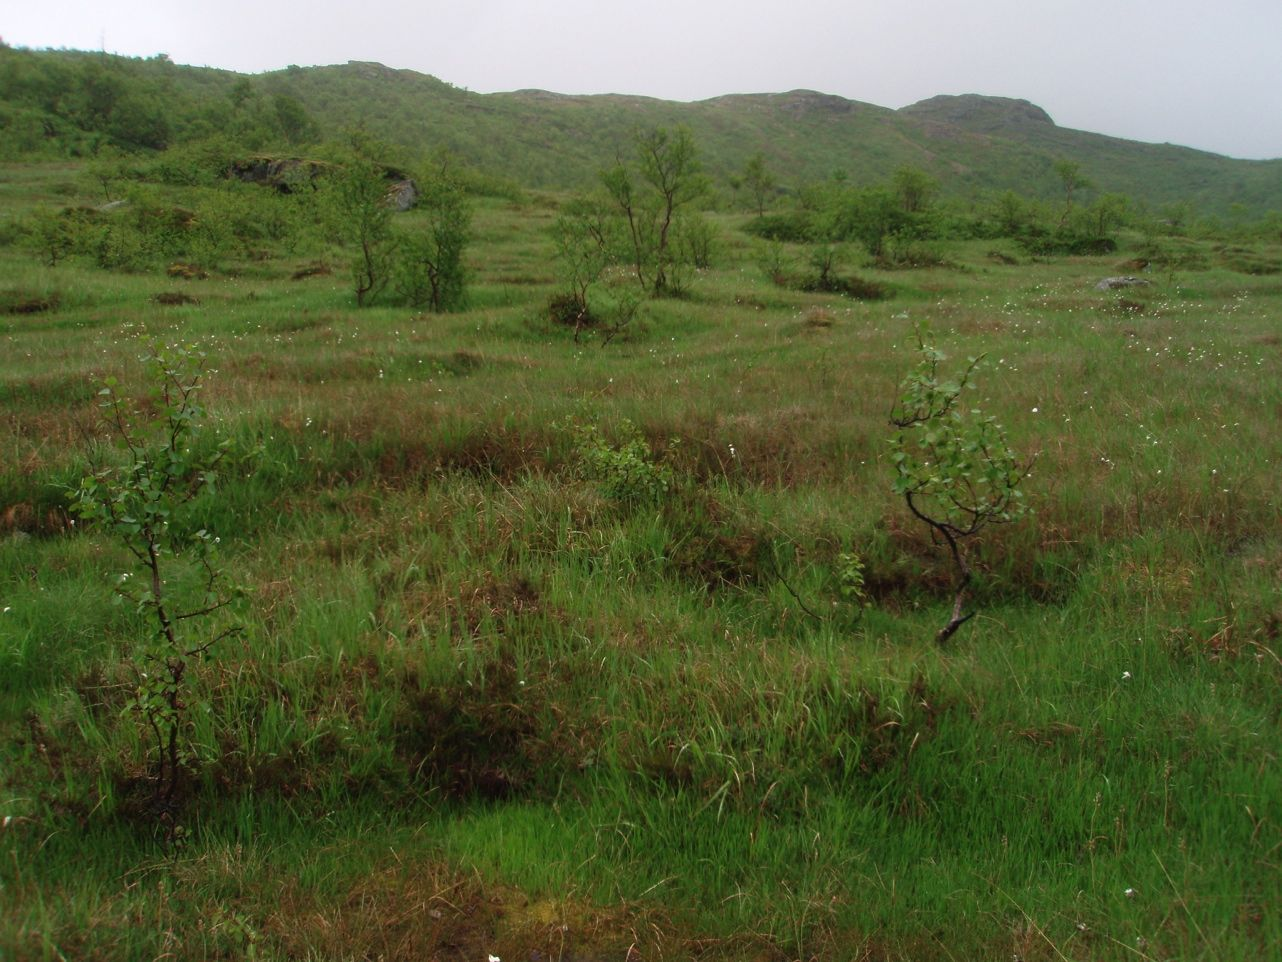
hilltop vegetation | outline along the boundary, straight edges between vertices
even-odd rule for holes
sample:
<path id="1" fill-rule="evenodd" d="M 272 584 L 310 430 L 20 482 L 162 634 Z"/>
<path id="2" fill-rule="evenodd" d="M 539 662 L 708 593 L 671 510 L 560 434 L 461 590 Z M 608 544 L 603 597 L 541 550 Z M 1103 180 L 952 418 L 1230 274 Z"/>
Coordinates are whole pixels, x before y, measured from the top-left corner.
<path id="1" fill-rule="evenodd" d="M 687 107 L 592 98 L 573 106 L 604 126 L 507 125 L 502 113 L 561 98 L 528 92 L 494 100 L 368 64 L 247 78 L 167 64 L 5 50 L 7 123 L 42 132 L 0 170 L 0 885 L 0 958 L 451 959 L 1064 960 L 1257 960 L 1281 953 L 1279 708 L 1282 237 L 1263 208 L 1234 219 L 1121 197 L 1089 158 L 1056 148 L 1034 178 L 973 202 L 939 169 L 884 155 L 832 165 L 816 133 L 813 178 L 769 144 L 729 146 L 744 128 L 701 126 Z M 802 93 L 698 106 L 709 117 L 787 114 L 817 132 L 844 116 L 870 136 L 890 112 Z M 1034 107 L 986 100 L 921 106 L 923 138 L 940 124 L 1048 127 Z M 320 97 L 355 76 L 388 105 L 353 133 Z M 426 90 L 463 113 L 427 111 L 392 144 L 399 89 Z M 86 108 L 104 69 L 117 79 L 111 111 Z M 135 138 L 146 116 L 167 123 L 165 150 Z M 571 189 L 545 190 L 581 137 Z M 502 163 L 472 157 L 501 126 Z M 68 72 L 37 96 L 33 79 L 51 63 Z"/>
<path id="2" fill-rule="evenodd" d="M 877 182 L 902 165 L 921 168 L 941 183 L 943 194 L 970 202 L 1010 189 L 1048 199 L 1058 190 L 1053 165 L 1065 156 L 1083 165 L 1102 192 L 1127 194 L 1154 212 L 1175 204 L 1202 215 L 1246 220 L 1282 207 L 1282 160 L 1245 162 L 1176 146 L 1143 144 L 1057 127 L 1038 107 L 995 97 L 939 97 L 896 111 L 810 91 L 726 96 L 688 104 L 617 95 L 567 96 L 537 90 L 481 96 L 429 76 L 370 63 L 288 69 L 247 77 L 224 71 L 175 65 L 160 57 L 145 61 L 75 52 L 39 52 L 0 49 L 0 128 L 7 157 L 83 155 L 101 143 L 152 148 L 217 135 L 246 140 L 250 147 L 304 143 L 319 133 L 328 140 L 357 125 L 413 154 L 447 150 L 481 172 L 533 187 L 579 188 L 614 161 L 617 147 L 639 128 L 686 126 L 701 145 L 709 172 L 722 181 L 742 170 L 750 156 L 761 151 L 773 169 L 789 172 L 789 189 L 842 172 L 855 184 Z"/>

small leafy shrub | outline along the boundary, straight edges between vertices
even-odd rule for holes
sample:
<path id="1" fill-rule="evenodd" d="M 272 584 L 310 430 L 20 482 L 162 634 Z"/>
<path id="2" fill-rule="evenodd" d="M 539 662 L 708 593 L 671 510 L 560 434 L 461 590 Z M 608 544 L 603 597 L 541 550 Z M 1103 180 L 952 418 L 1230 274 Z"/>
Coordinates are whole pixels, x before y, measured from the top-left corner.
<path id="1" fill-rule="evenodd" d="M 131 224 L 120 219 L 114 219 L 97 233 L 93 247 L 93 257 L 98 267 L 105 270 L 127 272 L 142 272 L 153 266 L 153 258 L 147 247 L 146 238 Z"/>
<path id="2" fill-rule="evenodd" d="M 952 617 L 936 637 L 939 643 L 946 642 L 974 613 L 962 614 L 971 574 L 963 542 L 989 525 L 1016 521 L 1027 511 L 1019 488 L 1031 465 L 1020 461 L 1007 442 L 1004 430 L 993 417 L 984 417 L 978 409 L 963 409 L 961 393 L 971 387 L 983 356 L 971 358 L 960 379 L 943 380 L 938 367 L 947 358 L 928 342 L 925 329 L 917 328 L 919 362 L 904 380 L 890 420 L 898 430 L 890 440 L 895 492 L 903 497 L 910 512 L 948 546 L 956 574 Z"/>
<path id="3" fill-rule="evenodd" d="M 350 274 L 357 307 L 372 305 L 390 282 L 394 264 L 395 240 L 391 226 L 392 210 L 387 203 L 386 168 L 374 158 L 386 154 L 386 148 L 359 133 L 352 136 L 350 145 L 343 157 L 321 184 L 317 193 L 323 220 L 351 253 Z"/>
<path id="4" fill-rule="evenodd" d="M 1032 225 L 1015 238 L 1017 244 L 1028 254 L 1036 256 L 1098 256 L 1116 252 L 1118 245 L 1112 237 L 1084 234 L 1066 229 L 1050 231 Z"/>
<path id="5" fill-rule="evenodd" d="M 689 259 L 695 252 L 682 244 L 683 222 L 689 219 L 687 212 L 707 193 L 708 181 L 703 175 L 696 145 L 688 129 L 680 126 L 672 130 L 657 127 L 635 134 L 636 160 L 634 168 L 621 162 L 600 174 L 601 184 L 609 198 L 616 222 L 627 226 L 618 233 L 625 238 L 626 256 L 641 287 L 655 296 L 681 296 L 689 283 L 686 269 L 696 266 Z"/>
<path id="6" fill-rule="evenodd" d="M 673 490 L 676 484 L 675 474 L 670 464 L 656 459 L 647 442 L 632 422 L 624 419 L 619 428 L 620 440 L 613 444 L 603 436 L 595 425 L 573 425 L 576 455 L 581 476 L 598 484 L 604 496 L 614 501 L 632 504 L 655 504 Z"/>
<path id="7" fill-rule="evenodd" d="M 835 569 L 838 591 L 844 601 L 862 609 L 869 606 L 870 602 L 866 580 L 866 565 L 863 559 L 857 552 L 841 552 L 837 557 Z"/>
<path id="8" fill-rule="evenodd" d="M 1158 238 L 1154 237 L 1135 248 L 1139 257 L 1149 262 L 1149 269 L 1153 272 L 1165 276 L 1168 283 L 1172 282 L 1176 274 L 1181 271 L 1197 271 L 1210 269 L 1211 263 L 1205 252 L 1194 243 L 1185 241 L 1179 238 Z"/>
<path id="9" fill-rule="evenodd" d="M 696 213 L 678 220 L 676 224 L 677 234 L 676 238 L 680 255 L 679 260 L 690 264 L 698 270 L 703 270 L 711 267 L 716 256 L 718 245 L 718 236 L 715 226 L 706 218 Z"/>
<path id="10" fill-rule="evenodd" d="M 788 270 L 788 259 L 782 242 L 775 240 L 769 240 L 758 243 L 755 252 L 758 266 L 767 279 L 778 285 L 782 286 Z"/>
<path id="11" fill-rule="evenodd" d="M 472 212 L 462 190 L 452 182 L 438 179 L 424 182 L 418 204 L 427 222 L 421 230 L 403 233 L 398 240 L 393 266 L 393 283 L 401 297 L 414 308 L 427 308 L 437 313 L 461 309 L 465 305 L 467 276 L 463 256 L 471 235 Z"/>
<path id="12" fill-rule="evenodd" d="M 562 289 L 549 300 L 549 309 L 553 322 L 575 327 L 576 339 L 583 328 L 594 326 L 596 322 L 588 307 L 589 295 L 613 260 L 613 251 L 618 245 L 618 225 L 612 212 L 600 200 L 590 197 L 580 197 L 570 201 L 555 220 L 550 231 L 555 250 L 555 260 Z"/>
<path id="13" fill-rule="evenodd" d="M 939 245 L 928 241 L 901 237 L 892 237 L 885 246 L 882 255 L 878 260 L 878 266 L 887 269 L 916 269 L 953 266 Z"/>
<path id="14" fill-rule="evenodd" d="M 593 310 L 605 319 L 600 330 L 602 348 L 607 345 L 615 338 L 624 335 L 631 336 L 634 329 L 634 323 L 642 306 L 642 299 L 632 287 L 623 285 L 612 285 L 601 288 L 593 297 Z"/>
<path id="15" fill-rule="evenodd" d="M 547 302 L 548 318 L 553 324 L 574 329 L 574 341 L 578 344 L 584 331 L 592 331 L 600 335 L 602 346 L 608 345 L 613 339 L 629 331 L 641 307 L 641 299 L 629 285 L 600 286 L 582 300 L 574 294 L 554 294 Z"/>
<path id="16" fill-rule="evenodd" d="M 136 687 L 129 704 L 150 744 L 147 761 L 150 790 L 146 811 L 173 841 L 178 831 L 175 814 L 186 778 L 199 762 L 190 735 L 193 714 L 208 707 L 194 691 L 190 675 L 195 660 L 208 656 L 218 642 L 242 630 L 219 616 L 240 592 L 228 588 L 216 561 L 220 539 L 204 528 L 190 531 L 186 508 L 215 489 L 218 467 L 232 451 L 232 442 L 203 443 L 205 411 L 199 400 L 206 368 L 205 355 L 192 347 L 165 347 L 158 343 L 144 360 L 151 389 L 146 413 L 118 393 L 115 379 L 107 379 L 100 390 L 102 420 L 124 457 L 87 475 L 70 494 L 72 512 L 87 523 L 99 525 L 119 539 L 136 561 L 133 569 L 117 577 L 117 597 L 134 605 L 150 624 L 150 632 L 133 653 Z"/>
<path id="17" fill-rule="evenodd" d="M 547 303 L 548 318 L 553 324 L 574 328 L 577 336 L 581 329 L 595 327 L 600 322 L 588 309 L 586 302 L 581 302 L 573 294 L 559 293 L 551 296 Z"/>
<path id="18" fill-rule="evenodd" d="M 758 217 L 746 224 L 743 229 L 753 236 L 767 241 L 797 243 L 808 243 L 812 238 L 814 233 L 812 213 L 805 211 L 793 211 L 788 213 L 771 214 Z"/>
<path id="19" fill-rule="evenodd" d="M 59 210 L 39 208 L 24 225 L 28 245 L 50 268 L 71 256 L 84 251 L 90 243 L 96 213 L 88 208 L 69 207 Z"/>

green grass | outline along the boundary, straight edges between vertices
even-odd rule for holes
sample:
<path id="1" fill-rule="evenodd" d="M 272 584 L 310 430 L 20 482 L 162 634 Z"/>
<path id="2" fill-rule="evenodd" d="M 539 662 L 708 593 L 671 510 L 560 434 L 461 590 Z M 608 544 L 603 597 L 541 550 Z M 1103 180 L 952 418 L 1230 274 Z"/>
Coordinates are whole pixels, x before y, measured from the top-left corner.
<path id="1" fill-rule="evenodd" d="M 720 217 L 724 254 L 683 299 L 647 302 L 632 333 L 603 349 L 549 325 L 543 307 L 553 290 L 547 204 L 485 200 L 478 211 L 470 309 L 436 317 L 389 306 L 355 310 L 338 254 L 317 246 L 190 280 L 104 273 L 76 261 L 46 269 L 17 248 L 0 249 L 6 287 L 61 295 L 48 312 L 0 315 L 0 816 L 0 958 L 434 958 L 623 957 L 821 959 L 1264 959 L 1279 953 L 1278 633 L 1282 564 L 1277 475 L 1282 379 L 1277 278 L 1234 270 L 1213 256 L 1126 297 L 1093 289 L 1126 255 L 999 267 L 985 242 L 949 245 L 956 268 L 861 273 L 895 287 L 893 299 L 869 304 L 775 288 L 761 277 L 734 217 Z M 110 373 L 135 392 L 149 336 L 197 341 L 214 362 L 207 397 L 214 425 L 265 449 L 257 468 L 233 475 L 187 519 L 221 535 L 231 576 L 251 589 L 238 612 L 247 629 L 196 671 L 192 737 L 206 759 L 182 815 L 186 845 L 166 852 L 138 803 L 144 745 L 126 703 L 141 618 L 109 597 L 128 556 L 100 532 L 70 525 L 61 492 L 83 472 L 97 428 L 92 381 Z M 1026 492 L 1036 514 L 975 546 L 980 614 L 943 650 L 931 643 L 950 602 L 948 561 L 890 492 L 887 417 L 917 320 L 927 320 L 950 358 L 988 353 L 974 400 L 1004 423 L 1016 449 L 1038 455 Z M 614 440 L 629 419 L 676 474 L 677 488 L 656 502 L 616 503 L 583 474 L 567 419 L 596 423 Z M 853 549 L 867 562 L 869 609 L 840 600 L 836 558 Z M 200 304 L 165 308 L 150 297 L 182 289 Z M 290 275 L 320 257 L 335 273 L 296 281 Z M 1260 244 L 1252 263 L 1282 253 Z"/>

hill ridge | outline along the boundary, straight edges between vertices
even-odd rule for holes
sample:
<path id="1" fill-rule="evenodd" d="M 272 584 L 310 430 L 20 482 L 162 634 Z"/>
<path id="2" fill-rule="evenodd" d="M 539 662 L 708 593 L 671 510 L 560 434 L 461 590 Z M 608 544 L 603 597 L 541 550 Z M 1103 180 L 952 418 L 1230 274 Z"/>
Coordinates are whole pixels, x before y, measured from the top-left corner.
<path id="1" fill-rule="evenodd" d="M 249 92 L 296 102 L 328 137 L 356 127 L 415 152 L 446 149 L 485 172 L 537 188 L 569 188 L 590 184 L 640 127 L 684 125 L 691 130 L 709 173 L 725 183 L 758 152 L 791 188 L 841 172 L 854 183 L 881 182 L 898 167 L 912 164 L 939 180 L 944 194 L 973 200 L 1008 189 L 1052 198 L 1059 192 L 1056 161 L 1071 158 L 1099 191 L 1123 193 L 1154 207 L 1188 203 L 1206 212 L 1228 214 L 1239 204 L 1259 212 L 1282 209 L 1282 160 L 1240 160 L 1183 146 L 1151 144 L 1057 126 L 1045 109 L 1025 99 L 981 94 L 943 94 L 895 109 L 806 88 L 780 92 L 730 93 L 688 103 L 626 94 L 568 94 L 531 88 L 492 93 L 473 92 L 427 73 L 361 60 L 315 67 L 294 66 L 252 75 L 199 67 L 183 67 L 158 58 L 143 60 L 67 51 L 0 50 L 0 90 L 7 101 L 19 87 L 5 78 L 23 70 L 70 73 L 67 67 L 106 70 L 155 89 L 165 117 L 206 114 L 205 129 L 222 130 L 230 100 Z M 56 98 L 48 110 L 0 100 L 0 130 L 22 128 L 37 151 L 48 143 L 47 129 L 67 130 Z M 174 140 L 197 135 L 198 124 L 174 131 Z"/>

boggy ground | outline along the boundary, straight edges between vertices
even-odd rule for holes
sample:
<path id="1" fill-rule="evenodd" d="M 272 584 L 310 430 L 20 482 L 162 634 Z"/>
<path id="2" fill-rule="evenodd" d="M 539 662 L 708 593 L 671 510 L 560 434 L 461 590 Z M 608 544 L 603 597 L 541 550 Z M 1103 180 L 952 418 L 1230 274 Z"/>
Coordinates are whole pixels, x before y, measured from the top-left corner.
<path id="1" fill-rule="evenodd" d="M 1279 708 L 1282 547 L 1277 478 L 1282 451 L 1282 287 L 1273 273 L 1245 272 L 1205 241 L 1202 262 L 1121 293 L 1093 287 L 1131 254 L 1036 262 L 980 242 L 953 245 L 950 268 L 860 273 L 892 289 L 877 303 L 788 291 L 765 280 L 735 217 L 723 216 L 721 256 L 683 298 L 647 302 L 633 331 L 602 349 L 545 318 L 554 286 L 545 203 L 483 202 L 478 214 L 471 309 L 438 317 L 396 308 L 353 309 L 340 258 L 311 250 L 226 265 L 204 278 L 109 274 L 75 262 L 44 269 L 20 249 L 4 249 L 0 368 L 0 957 L 16 959 L 824 959 L 1264 959 L 1281 953 Z M 95 380 L 111 374 L 138 391 L 145 335 L 197 342 L 211 357 L 211 423 L 264 449 L 257 463 L 227 477 L 191 520 L 219 533 L 229 574 L 250 589 L 237 614 L 246 627 L 197 671 L 191 736 L 200 753 L 178 814 L 186 842 L 166 849 L 150 824 L 129 654 L 145 625 L 109 596 L 130 558 L 102 532 L 70 524 L 63 487 L 77 481 L 96 440 Z M 976 545 L 979 615 L 943 650 L 931 641 L 950 604 L 948 560 L 890 492 L 887 416 L 921 319 L 952 359 L 988 354 L 972 402 L 1003 421 L 1016 448 L 1038 458 L 1025 488 L 1035 514 Z M 584 473 L 574 423 L 621 442 L 629 420 L 674 480 L 656 498 L 626 500 Z M 841 554 L 866 563 L 866 607 L 841 591 Z M 1276 263 L 1280 251 L 1260 244 L 1250 263 Z"/>

